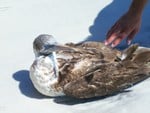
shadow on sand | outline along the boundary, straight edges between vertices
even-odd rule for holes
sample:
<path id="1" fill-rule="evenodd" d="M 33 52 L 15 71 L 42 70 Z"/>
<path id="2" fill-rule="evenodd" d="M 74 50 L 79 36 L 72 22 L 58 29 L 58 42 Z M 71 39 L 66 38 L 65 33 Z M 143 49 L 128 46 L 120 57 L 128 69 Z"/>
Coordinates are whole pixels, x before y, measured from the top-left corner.
<path id="1" fill-rule="evenodd" d="M 117 92 L 111 95 L 104 96 L 96 97 L 85 99 L 79 99 L 65 96 L 61 97 L 54 98 L 54 102 L 59 104 L 70 105 L 83 104 L 89 102 L 97 101 L 106 99 L 107 98 L 115 96 L 119 94 L 121 94 L 125 95 L 127 93 L 132 91 L 127 89 L 119 92 Z M 120 96 L 121 99 L 121 95 Z M 117 99 L 116 100 L 117 102 Z"/>
<path id="2" fill-rule="evenodd" d="M 48 99 L 53 99 L 54 102 L 59 104 L 72 105 L 82 103 L 93 101 L 98 99 L 102 99 L 106 97 L 100 97 L 88 99 L 80 99 L 72 98 L 67 96 L 57 97 L 53 98 L 45 96 L 39 93 L 34 87 L 29 77 L 29 71 L 27 70 L 21 70 L 17 72 L 16 71 L 13 75 L 13 78 L 17 81 L 19 81 L 19 88 L 22 94 L 26 96 L 32 98 L 41 99 L 50 98 Z"/>
<path id="3" fill-rule="evenodd" d="M 118 93 L 115 93 L 115 94 L 107 96 L 98 97 L 86 99 L 78 99 L 66 96 L 57 97 L 53 98 L 45 96 L 39 93 L 34 87 L 29 77 L 29 71 L 27 70 L 21 70 L 13 74 L 13 78 L 17 81 L 19 81 L 19 88 L 22 94 L 26 96 L 31 98 L 42 99 L 47 99 L 45 98 L 53 99 L 54 102 L 58 104 L 71 105 L 80 104 L 88 102 L 90 102 L 98 100 L 105 99 L 107 97 L 109 97 L 117 95 Z M 124 93 L 129 92 L 129 90 L 128 90 L 120 92 L 119 93 Z"/>
<path id="4" fill-rule="evenodd" d="M 19 88 L 22 94 L 23 94 L 28 97 L 32 98 L 36 98 L 40 99 L 47 98 L 47 97 L 40 94 L 34 87 L 29 77 L 29 71 L 27 70 L 21 70 L 17 72 L 16 71 L 13 75 L 13 78 L 17 81 L 19 81 Z"/>

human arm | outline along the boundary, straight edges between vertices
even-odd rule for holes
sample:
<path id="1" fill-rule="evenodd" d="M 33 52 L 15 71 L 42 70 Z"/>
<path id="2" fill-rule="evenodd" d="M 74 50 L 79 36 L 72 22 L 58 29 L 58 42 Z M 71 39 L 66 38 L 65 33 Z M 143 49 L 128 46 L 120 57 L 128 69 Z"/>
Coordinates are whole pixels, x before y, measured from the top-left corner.
<path id="1" fill-rule="evenodd" d="M 130 44 L 132 40 L 138 31 L 139 31 L 141 23 L 141 18 L 143 10 L 148 0 L 133 0 L 131 5 L 128 11 L 114 24 L 108 32 L 107 35 L 105 42 L 105 45 L 110 45 L 110 43 L 112 47 L 114 47 L 118 45 L 124 38 L 127 38 L 127 43 Z"/>

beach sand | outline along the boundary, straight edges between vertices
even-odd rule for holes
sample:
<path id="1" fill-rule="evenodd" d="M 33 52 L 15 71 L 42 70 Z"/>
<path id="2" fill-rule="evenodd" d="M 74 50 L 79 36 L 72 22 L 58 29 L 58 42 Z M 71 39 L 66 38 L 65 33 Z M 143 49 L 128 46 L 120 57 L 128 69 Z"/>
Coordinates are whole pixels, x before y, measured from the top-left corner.
<path id="1" fill-rule="evenodd" d="M 126 0 L 122 1 L 118 0 L 107 0 L 103 1 L 99 0 L 94 0 L 90 1 L 84 0 L 39 0 L 1 0 L 0 3 L 0 52 L 0 62 L 1 66 L 0 75 L 0 95 L 1 99 L 0 106 L 0 113 L 24 113 L 28 112 L 33 113 L 130 113 L 148 113 L 150 104 L 150 78 L 122 93 L 104 98 L 105 97 L 96 98 L 85 100 L 79 100 L 68 97 L 62 97 L 54 98 L 46 97 L 38 93 L 33 86 L 29 78 L 29 69 L 34 59 L 34 56 L 32 47 L 32 43 L 35 38 L 36 37 L 41 34 L 50 34 L 54 36 L 60 43 L 72 42 L 76 43 L 82 41 L 88 40 L 99 41 L 104 41 L 106 32 L 113 24 L 128 8 L 130 4 L 131 0 Z M 139 43 L 141 46 L 150 47 L 150 16 L 148 11 L 150 11 L 150 2 L 145 9 L 143 16 L 142 24 L 140 32 L 136 36 L 133 43 Z M 118 49 L 122 49 L 128 46 L 124 42 L 118 46 Z"/>

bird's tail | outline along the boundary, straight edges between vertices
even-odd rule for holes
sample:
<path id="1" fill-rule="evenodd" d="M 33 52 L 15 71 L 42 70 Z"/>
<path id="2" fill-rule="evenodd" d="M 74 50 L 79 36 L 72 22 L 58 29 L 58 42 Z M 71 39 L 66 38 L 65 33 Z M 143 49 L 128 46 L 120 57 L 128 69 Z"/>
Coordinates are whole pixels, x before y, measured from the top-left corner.
<path id="1" fill-rule="evenodd" d="M 145 50 L 147 51 L 142 51 L 136 54 L 133 59 L 132 61 L 136 63 L 141 65 L 142 64 L 146 64 L 150 69 L 150 50 Z"/>

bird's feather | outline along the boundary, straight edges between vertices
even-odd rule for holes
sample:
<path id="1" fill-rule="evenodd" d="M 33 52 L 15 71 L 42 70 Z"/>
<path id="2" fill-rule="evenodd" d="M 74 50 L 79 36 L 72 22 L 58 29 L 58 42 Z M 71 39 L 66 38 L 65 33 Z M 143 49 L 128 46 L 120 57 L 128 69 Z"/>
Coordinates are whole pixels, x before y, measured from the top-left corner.
<path id="1" fill-rule="evenodd" d="M 53 42 L 53 37 L 49 35 L 40 35 L 34 42 L 34 48 L 36 53 L 40 56 L 41 54 L 46 56 L 42 58 L 42 64 L 40 64 L 41 59 L 36 59 L 31 67 L 30 73 L 30 77 L 36 87 L 42 93 L 46 95 L 53 96 L 58 96 L 64 94 L 74 97 L 79 98 L 89 98 L 97 96 L 103 96 L 110 95 L 117 92 L 121 91 L 149 77 L 150 75 L 150 49 L 139 49 L 137 44 L 131 46 L 122 52 L 116 49 L 111 48 L 107 46 L 100 42 L 84 42 L 76 44 L 72 43 L 68 43 L 64 45 L 59 46 L 54 40 Z M 39 78 L 37 75 L 41 78 L 46 79 L 46 82 L 51 84 L 46 85 L 45 90 L 43 86 L 40 90 L 41 86 L 44 82 L 43 79 L 35 80 Z M 47 70 L 53 70 L 47 75 L 42 71 L 43 67 Z M 57 50 L 55 55 L 51 54 L 53 50 Z M 51 78 L 55 78 L 55 82 L 50 82 Z M 45 47 L 46 44 L 51 45 L 46 48 Z M 46 62 L 46 57 L 50 62 Z M 38 54 L 42 51 L 45 53 Z M 54 41 L 56 45 L 52 45 Z M 47 81 L 47 76 L 49 77 Z M 43 81 L 42 83 L 39 81 Z"/>

